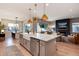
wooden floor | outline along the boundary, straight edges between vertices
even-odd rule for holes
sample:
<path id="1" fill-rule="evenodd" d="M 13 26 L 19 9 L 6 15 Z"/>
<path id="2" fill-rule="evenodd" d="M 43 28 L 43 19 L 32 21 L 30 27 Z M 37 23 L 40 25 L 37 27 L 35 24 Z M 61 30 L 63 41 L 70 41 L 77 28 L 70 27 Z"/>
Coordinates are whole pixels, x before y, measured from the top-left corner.
<path id="1" fill-rule="evenodd" d="M 79 56 L 79 45 L 72 44 L 70 43 L 58 42 L 57 43 L 57 54 L 61 56 Z"/>
<path id="2" fill-rule="evenodd" d="M 57 42 L 56 46 L 57 48 L 57 56 L 73 56 L 71 55 L 78 56 L 79 54 L 79 45 L 72 44 L 60 42 Z M 5 52 L 4 49 L 9 46 L 16 45 L 22 53 L 24 56 L 31 56 L 31 54 L 24 48 L 19 44 L 19 40 L 18 39 L 20 38 L 14 39 L 12 39 L 10 35 L 11 34 L 7 34 L 7 37 L 6 35 L 5 41 L 1 42 L 0 43 L 0 56 L 1 56 L 5 55 L 2 53 Z"/>
<path id="3" fill-rule="evenodd" d="M 0 56 L 3 56 L 5 54 L 2 52 L 5 52 L 5 48 L 11 46 L 16 45 L 24 56 L 31 56 L 31 54 L 19 44 L 19 42 L 18 38 L 16 39 L 12 39 L 11 35 L 9 34 L 5 37 L 5 41 L 1 41 L 0 44 Z M 15 52 L 16 52 L 16 51 L 15 50 Z"/>

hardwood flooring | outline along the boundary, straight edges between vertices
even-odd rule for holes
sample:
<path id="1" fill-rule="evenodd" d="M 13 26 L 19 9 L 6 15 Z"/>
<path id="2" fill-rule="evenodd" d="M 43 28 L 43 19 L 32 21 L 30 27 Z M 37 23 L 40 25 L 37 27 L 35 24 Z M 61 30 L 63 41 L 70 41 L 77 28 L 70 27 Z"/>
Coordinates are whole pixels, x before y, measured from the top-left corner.
<path id="1" fill-rule="evenodd" d="M 57 54 L 61 56 L 79 56 L 79 45 L 72 44 L 70 43 L 58 42 L 57 43 Z"/>
<path id="2" fill-rule="evenodd" d="M 4 56 L 5 54 L 4 55 L 6 47 L 13 46 L 14 45 L 18 47 L 18 48 L 24 56 L 31 56 L 31 54 L 24 48 L 19 44 L 19 41 L 17 37 L 17 39 L 13 39 L 10 34 L 7 34 L 5 38 L 5 41 L 1 41 L 0 44 L 0 56 Z M 15 50 L 15 52 L 16 52 L 16 51 Z"/>
<path id="3" fill-rule="evenodd" d="M 79 45 L 72 44 L 68 43 L 61 42 L 57 42 L 56 46 L 57 48 L 57 56 L 79 56 Z M 0 42 L 0 56 L 3 56 L 5 52 L 5 48 L 13 45 L 16 45 L 24 56 L 31 56 L 31 54 L 24 48 L 19 44 L 19 40 L 18 39 L 20 38 L 14 39 L 12 39 L 11 34 L 7 34 L 5 38 L 5 41 Z M 16 52 L 16 51 L 15 50 L 15 52 Z"/>

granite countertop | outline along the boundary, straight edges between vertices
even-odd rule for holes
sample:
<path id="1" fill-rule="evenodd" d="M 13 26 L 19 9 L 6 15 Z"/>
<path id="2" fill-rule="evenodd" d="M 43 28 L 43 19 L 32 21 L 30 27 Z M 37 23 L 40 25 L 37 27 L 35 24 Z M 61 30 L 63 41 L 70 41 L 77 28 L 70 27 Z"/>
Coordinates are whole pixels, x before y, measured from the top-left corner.
<path id="1" fill-rule="evenodd" d="M 49 34 L 47 34 L 35 33 L 36 34 L 31 33 L 27 34 L 29 33 L 20 33 L 22 34 L 24 39 L 30 40 L 30 37 L 44 41 L 48 41 L 54 39 L 58 37 L 59 37 L 61 36 L 56 34 L 58 33 Z"/>
<path id="2" fill-rule="evenodd" d="M 44 41 L 49 41 L 58 37 L 60 37 L 60 35 L 55 34 L 57 33 L 49 34 L 45 34 L 37 33 L 34 35 L 30 37 L 37 39 Z"/>
<path id="3" fill-rule="evenodd" d="M 28 33 L 30 34 L 26 33 L 19 33 L 22 34 L 24 39 L 30 40 L 30 37 L 34 35 L 33 33 Z"/>

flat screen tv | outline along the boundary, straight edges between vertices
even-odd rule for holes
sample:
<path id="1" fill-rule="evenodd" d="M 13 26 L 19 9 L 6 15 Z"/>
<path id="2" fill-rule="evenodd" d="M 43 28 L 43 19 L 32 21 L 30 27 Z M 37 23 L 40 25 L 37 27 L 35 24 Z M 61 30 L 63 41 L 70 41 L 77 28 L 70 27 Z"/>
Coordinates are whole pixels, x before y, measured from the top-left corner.
<path id="1" fill-rule="evenodd" d="M 67 27 L 67 22 L 61 22 L 63 23 L 58 23 L 58 28 L 61 29 L 66 29 Z"/>

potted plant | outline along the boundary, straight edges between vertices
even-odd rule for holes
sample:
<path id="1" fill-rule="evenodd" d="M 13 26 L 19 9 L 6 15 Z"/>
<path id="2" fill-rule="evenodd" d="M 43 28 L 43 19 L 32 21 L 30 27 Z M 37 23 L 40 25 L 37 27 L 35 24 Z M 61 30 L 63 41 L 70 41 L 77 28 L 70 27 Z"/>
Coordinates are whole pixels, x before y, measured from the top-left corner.
<path id="1" fill-rule="evenodd" d="M 2 29 L 3 31 L 4 29 L 4 25 L 1 24 L 1 21 L 0 23 L 0 34 Z"/>

